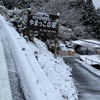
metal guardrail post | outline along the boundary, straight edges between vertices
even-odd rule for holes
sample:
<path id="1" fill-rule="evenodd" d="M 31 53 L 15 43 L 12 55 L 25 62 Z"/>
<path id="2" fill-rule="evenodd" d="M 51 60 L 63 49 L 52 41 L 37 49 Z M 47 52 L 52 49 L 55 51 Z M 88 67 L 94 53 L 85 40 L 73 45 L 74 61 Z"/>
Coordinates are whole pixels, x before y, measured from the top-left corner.
<path id="1" fill-rule="evenodd" d="M 85 61 L 87 64 L 87 57 L 85 57 L 86 60 Z"/>
<path id="2" fill-rule="evenodd" d="M 91 61 L 91 66 L 93 63 L 93 58 Z"/>

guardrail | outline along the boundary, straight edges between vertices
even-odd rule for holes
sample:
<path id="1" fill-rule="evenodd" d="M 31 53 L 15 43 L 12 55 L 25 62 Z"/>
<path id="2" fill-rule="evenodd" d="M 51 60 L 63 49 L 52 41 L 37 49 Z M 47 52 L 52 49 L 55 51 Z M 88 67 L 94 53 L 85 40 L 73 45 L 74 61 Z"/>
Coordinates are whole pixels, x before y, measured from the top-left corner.
<path id="1" fill-rule="evenodd" d="M 100 62 L 99 62 L 92 60 L 91 60 L 86 57 L 85 58 L 86 60 L 85 60 L 87 64 L 87 59 L 89 61 L 91 61 L 91 66 L 93 63 L 93 62 L 98 64 L 99 66 L 100 64 Z"/>

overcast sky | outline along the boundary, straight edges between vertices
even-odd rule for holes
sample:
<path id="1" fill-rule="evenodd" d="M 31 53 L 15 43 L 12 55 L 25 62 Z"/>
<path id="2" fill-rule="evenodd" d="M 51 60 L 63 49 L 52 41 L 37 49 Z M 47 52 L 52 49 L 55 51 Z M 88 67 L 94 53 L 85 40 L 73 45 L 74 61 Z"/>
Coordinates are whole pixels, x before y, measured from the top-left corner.
<path id="1" fill-rule="evenodd" d="M 93 0 L 93 1 L 95 8 L 96 8 L 100 7 L 100 0 Z"/>

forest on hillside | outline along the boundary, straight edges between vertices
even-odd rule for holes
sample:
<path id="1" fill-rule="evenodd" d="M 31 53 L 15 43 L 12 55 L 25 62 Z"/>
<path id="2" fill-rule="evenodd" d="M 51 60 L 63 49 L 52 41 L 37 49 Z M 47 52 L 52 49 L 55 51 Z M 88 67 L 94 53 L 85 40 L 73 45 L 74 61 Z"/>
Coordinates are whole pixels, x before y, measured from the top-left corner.
<path id="1" fill-rule="evenodd" d="M 32 11 L 45 12 L 43 13 L 55 14 L 60 13 L 60 15 L 59 22 L 62 27 L 63 25 L 62 33 L 64 33 L 63 31 L 69 32 L 68 31 L 67 29 L 71 28 L 71 32 L 68 33 L 71 34 L 73 33 L 75 35 L 70 36 L 70 38 L 64 38 L 67 40 L 71 39 L 86 38 L 95 38 L 99 39 L 100 37 L 100 28 L 99 30 L 100 24 L 100 9 L 95 9 L 94 5 L 92 0 L 21 0 L 1 0 L 0 3 L 1 5 L 6 7 L 7 9 L 12 10 L 16 8 L 20 10 L 24 9 L 27 10 L 27 8 L 31 8 Z M 18 22 L 14 22 L 14 25 L 18 27 L 18 26 L 22 26 L 16 24 L 21 24 L 22 21 Z M 23 15 L 19 14 L 19 17 L 23 17 L 21 16 Z M 10 17 L 15 17 L 12 15 L 10 15 Z M 16 16 L 18 13 L 20 12 L 16 12 Z M 24 18 L 20 19 L 22 20 Z M 15 13 L 14 11 L 13 13 Z"/>

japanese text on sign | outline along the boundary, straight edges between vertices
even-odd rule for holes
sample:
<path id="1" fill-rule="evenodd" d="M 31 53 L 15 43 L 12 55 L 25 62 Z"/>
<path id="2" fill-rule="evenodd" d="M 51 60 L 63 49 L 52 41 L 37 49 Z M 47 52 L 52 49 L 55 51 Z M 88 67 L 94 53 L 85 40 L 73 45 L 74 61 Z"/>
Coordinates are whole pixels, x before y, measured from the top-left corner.
<path id="1" fill-rule="evenodd" d="M 45 33 L 47 29 L 47 32 L 52 32 L 53 30 L 53 34 L 55 30 L 55 34 L 57 29 L 57 24 L 56 20 L 57 19 L 53 20 L 49 17 L 49 14 L 46 18 L 46 16 L 42 16 L 34 15 L 32 17 L 32 14 L 29 22 L 30 24 L 30 29 L 36 31 L 44 30 L 43 31 L 45 30 Z"/>

